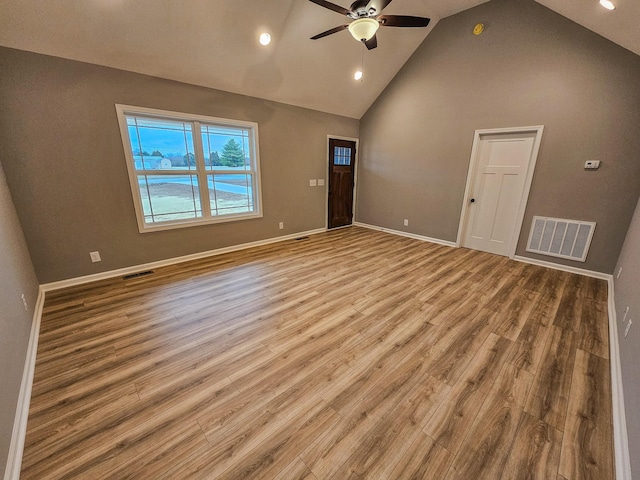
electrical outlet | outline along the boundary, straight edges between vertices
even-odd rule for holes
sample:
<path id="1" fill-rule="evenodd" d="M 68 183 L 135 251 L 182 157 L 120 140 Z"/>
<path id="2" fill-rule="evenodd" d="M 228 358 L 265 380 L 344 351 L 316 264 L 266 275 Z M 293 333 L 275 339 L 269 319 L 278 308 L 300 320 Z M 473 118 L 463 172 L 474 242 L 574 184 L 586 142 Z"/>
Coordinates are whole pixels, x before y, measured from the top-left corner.
<path id="1" fill-rule="evenodd" d="M 279 222 L 279 229 L 282 229 L 280 230 L 284 229 L 284 222 Z"/>
<path id="2" fill-rule="evenodd" d="M 619 279 L 622 272 L 623 267 L 621 266 L 619 269 L 618 273 L 617 274 L 616 279 Z"/>
<path id="3" fill-rule="evenodd" d="M 600 165 L 600 161 L 598 160 L 590 160 L 585 162 L 584 168 L 587 169 L 597 170 L 598 169 Z"/>
<path id="4" fill-rule="evenodd" d="M 100 254 L 99 251 L 95 251 L 89 253 L 91 260 L 93 263 L 100 262 L 101 260 Z"/>
<path id="5" fill-rule="evenodd" d="M 28 312 L 28 306 L 24 293 L 21 296 L 22 301 L 26 312 L 27 310 Z"/>
<path id="6" fill-rule="evenodd" d="M 624 333 L 624 337 L 627 338 L 629 331 L 633 323 L 631 318 L 629 321 L 626 328 Z"/>
<path id="7" fill-rule="evenodd" d="M 404 219 L 404 226 L 408 226 L 409 224 L 409 223 L 408 219 Z"/>

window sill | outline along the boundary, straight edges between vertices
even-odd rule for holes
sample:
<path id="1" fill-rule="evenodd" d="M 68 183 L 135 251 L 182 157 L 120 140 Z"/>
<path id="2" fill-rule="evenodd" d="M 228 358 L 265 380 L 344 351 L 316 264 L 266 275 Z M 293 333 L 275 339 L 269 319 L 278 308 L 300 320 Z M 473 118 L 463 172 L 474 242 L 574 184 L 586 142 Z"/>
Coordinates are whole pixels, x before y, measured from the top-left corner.
<path id="1" fill-rule="evenodd" d="M 166 222 L 159 222 L 155 224 L 139 224 L 138 227 L 140 233 L 149 233 L 177 229 L 181 229 L 206 225 L 218 224 L 261 218 L 263 217 L 262 211 L 257 213 L 236 215 L 230 215 L 222 217 L 203 218 L 195 220 L 191 219 Z"/>

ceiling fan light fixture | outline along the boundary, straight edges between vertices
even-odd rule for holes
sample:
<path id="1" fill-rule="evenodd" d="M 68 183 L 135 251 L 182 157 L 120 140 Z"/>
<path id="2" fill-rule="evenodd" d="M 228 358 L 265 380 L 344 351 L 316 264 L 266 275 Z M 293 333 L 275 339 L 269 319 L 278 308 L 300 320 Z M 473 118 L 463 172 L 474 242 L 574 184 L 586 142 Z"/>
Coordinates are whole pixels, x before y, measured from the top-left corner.
<path id="1" fill-rule="evenodd" d="M 357 41 L 361 41 L 365 42 L 371 39 L 376 33 L 379 27 L 378 21 L 372 18 L 361 18 L 355 20 L 348 25 L 348 29 L 351 34 Z"/>

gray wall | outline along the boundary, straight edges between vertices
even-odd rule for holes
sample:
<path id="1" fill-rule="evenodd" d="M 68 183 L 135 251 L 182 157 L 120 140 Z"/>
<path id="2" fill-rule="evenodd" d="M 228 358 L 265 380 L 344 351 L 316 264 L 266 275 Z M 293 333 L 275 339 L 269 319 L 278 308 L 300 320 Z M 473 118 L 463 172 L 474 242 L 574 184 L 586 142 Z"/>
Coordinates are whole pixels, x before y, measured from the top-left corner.
<path id="1" fill-rule="evenodd" d="M 18 397 L 25 362 L 26 354 L 38 290 L 38 284 L 18 218 L 8 189 L 3 169 L 0 162 L 0 475 L 4 474 L 15 416 Z M 29 310 L 24 309 L 21 297 L 24 293 Z M 2 163 L 8 159 L 0 152 Z"/>
<path id="2" fill-rule="evenodd" d="M 616 266 L 615 273 L 622 267 L 622 271 L 619 279 L 614 275 L 615 306 L 618 323 L 619 342 L 625 401 L 625 411 L 627 423 L 633 478 L 640 478 L 640 412 L 640 368 L 638 368 L 638 352 L 640 348 L 640 200 L 634 214 L 620 257 Z M 624 330 L 630 317 L 634 322 L 629 332 L 628 337 L 624 339 Z M 629 309 L 627 320 L 623 323 L 625 310 L 628 305 Z"/>
<path id="3" fill-rule="evenodd" d="M 357 221 L 455 242 L 475 129 L 545 125 L 540 153 L 516 254 L 606 273 L 612 273 L 640 192 L 640 57 L 530 0 L 494 0 L 441 21 L 361 120 L 361 151 L 356 217 Z M 525 246 L 533 214 L 598 222 L 586 264 L 527 253 Z M 603 166 L 596 172 L 583 170 L 585 160 L 600 159 Z M 487 30 L 478 37 L 471 34 L 474 24 L 484 22 Z M 409 218 L 409 228 L 402 227 L 403 218 Z"/>
<path id="4" fill-rule="evenodd" d="M 39 281 L 45 283 L 318 228 L 325 227 L 325 188 L 309 187 L 309 179 L 326 178 L 327 134 L 358 137 L 359 121 L 258 99 L 123 71 L 0 47 L 0 112 L 0 143 L 6 156 L 5 171 Z M 259 126 L 264 218 L 145 234 L 138 232 L 115 110 L 117 103 L 257 122 Z M 88 252 L 99 250 L 103 261 L 92 265 Z M 285 230 L 278 230 L 279 221 L 284 221 Z"/>

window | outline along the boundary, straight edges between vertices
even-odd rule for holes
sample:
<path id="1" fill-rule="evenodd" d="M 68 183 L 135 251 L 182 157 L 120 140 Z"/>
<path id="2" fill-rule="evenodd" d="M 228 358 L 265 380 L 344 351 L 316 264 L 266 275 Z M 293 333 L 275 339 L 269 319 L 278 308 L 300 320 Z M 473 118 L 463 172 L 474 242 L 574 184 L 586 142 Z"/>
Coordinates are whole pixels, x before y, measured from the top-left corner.
<path id="1" fill-rule="evenodd" d="M 143 232 L 251 218 L 261 217 L 260 184 L 257 124 L 253 123 L 126 106 L 116 105 L 139 228 Z"/>
<path id="2" fill-rule="evenodd" d="M 349 166 L 351 163 L 351 148 L 346 147 L 334 146 L 334 165 L 342 165 Z"/>

